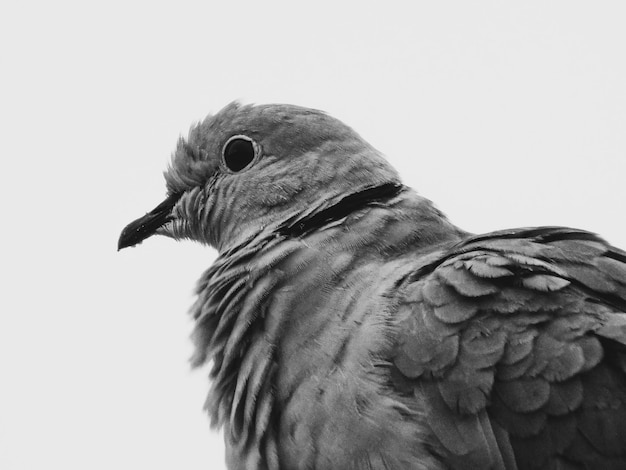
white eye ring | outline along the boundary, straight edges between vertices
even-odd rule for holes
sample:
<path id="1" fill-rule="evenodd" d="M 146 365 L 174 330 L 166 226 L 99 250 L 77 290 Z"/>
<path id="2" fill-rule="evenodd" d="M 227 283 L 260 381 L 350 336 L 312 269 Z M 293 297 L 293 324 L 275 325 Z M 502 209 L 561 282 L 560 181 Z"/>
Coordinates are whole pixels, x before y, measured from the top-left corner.
<path id="1" fill-rule="evenodd" d="M 257 159 L 260 153 L 260 147 L 254 140 L 244 135 L 234 135 L 227 140 L 222 149 L 222 161 L 223 165 L 229 172 L 238 173 L 250 167 Z"/>

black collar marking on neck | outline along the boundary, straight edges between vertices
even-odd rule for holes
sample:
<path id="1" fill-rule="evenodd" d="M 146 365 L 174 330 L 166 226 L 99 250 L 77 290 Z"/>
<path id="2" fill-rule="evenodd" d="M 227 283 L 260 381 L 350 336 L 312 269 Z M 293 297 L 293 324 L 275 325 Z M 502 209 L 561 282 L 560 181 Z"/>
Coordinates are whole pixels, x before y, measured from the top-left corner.
<path id="1" fill-rule="evenodd" d="M 345 197 L 333 205 L 316 213 L 304 217 L 300 219 L 291 220 L 277 230 L 280 235 L 291 237 L 296 237 L 301 236 L 308 232 L 322 227 L 333 221 L 339 220 L 354 212 L 371 204 L 385 202 L 391 199 L 400 193 L 405 188 L 402 184 L 394 182 L 371 187 Z"/>

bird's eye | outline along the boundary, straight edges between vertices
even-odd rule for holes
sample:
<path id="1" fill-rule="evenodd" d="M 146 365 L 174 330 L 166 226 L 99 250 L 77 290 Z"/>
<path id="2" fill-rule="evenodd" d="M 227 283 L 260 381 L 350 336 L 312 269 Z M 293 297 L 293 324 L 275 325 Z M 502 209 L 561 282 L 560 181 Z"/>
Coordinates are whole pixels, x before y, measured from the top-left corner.
<path id="1" fill-rule="evenodd" d="M 238 172 L 248 167 L 255 157 L 257 152 L 257 147 L 253 141 L 249 138 L 244 136 L 235 136 L 230 138 L 223 148 L 223 158 L 225 166 L 233 172 Z"/>

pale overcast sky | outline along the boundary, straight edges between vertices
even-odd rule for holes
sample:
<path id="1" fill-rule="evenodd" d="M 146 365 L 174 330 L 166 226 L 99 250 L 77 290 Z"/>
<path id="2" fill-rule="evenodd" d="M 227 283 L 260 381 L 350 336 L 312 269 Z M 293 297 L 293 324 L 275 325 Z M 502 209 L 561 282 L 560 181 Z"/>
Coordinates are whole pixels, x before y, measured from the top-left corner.
<path id="1" fill-rule="evenodd" d="M 162 173 L 178 138 L 194 122 L 235 99 L 258 103 L 285 102 L 323 109 L 345 121 L 388 156 L 409 185 L 431 199 L 458 225 L 475 232 L 530 225 L 569 225 L 596 231 L 616 245 L 626 247 L 625 218 L 626 114 L 626 2 L 574 1 L 251 2 L 71 2 L 4 2 L 0 9 L 0 141 L 3 159 L 3 288 L 0 326 L 0 469 L 224 469 L 222 437 L 210 430 L 202 406 L 208 387 L 205 371 L 189 371 L 191 324 L 186 314 L 196 280 L 215 258 L 215 251 L 198 245 L 154 238 L 135 249 L 115 252 L 120 228 L 158 204 L 165 194 Z"/>

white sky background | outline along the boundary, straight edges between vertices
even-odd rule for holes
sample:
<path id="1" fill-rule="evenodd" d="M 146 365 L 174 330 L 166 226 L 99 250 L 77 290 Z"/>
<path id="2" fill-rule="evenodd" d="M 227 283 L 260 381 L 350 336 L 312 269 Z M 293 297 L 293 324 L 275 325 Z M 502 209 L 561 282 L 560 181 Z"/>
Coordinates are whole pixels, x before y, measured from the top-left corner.
<path id="1" fill-rule="evenodd" d="M 115 252 L 120 228 L 157 205 L 165 196 L 162 174 L 179 135 L 187 132 L 189 125 L 235 99 L 258 103 L 284 102 L 324 109 L 349 124 L 384 153 L 401 172 L 406 183 L 433 200 L 458 225 L 475 232 L 530 225 L 569 225 L 596 231 L 618 246 L 625 247 L 626 91 L 626 2 L 506 1 L 390 2 L 241 3 L 237 2 L 78 2 L 3 2 L 0 8 L 0 148 L 2 153 L 3 249 L 0 330 L 0 469 L 223 468 L 222 437 L 210 431 L 202 406 L 208 387 L 205 371 L 189 372 L 191 324 L 186 314 L 196 280 L 216 256 L 209 247 L 152 238 L 136 249 Z"/>

